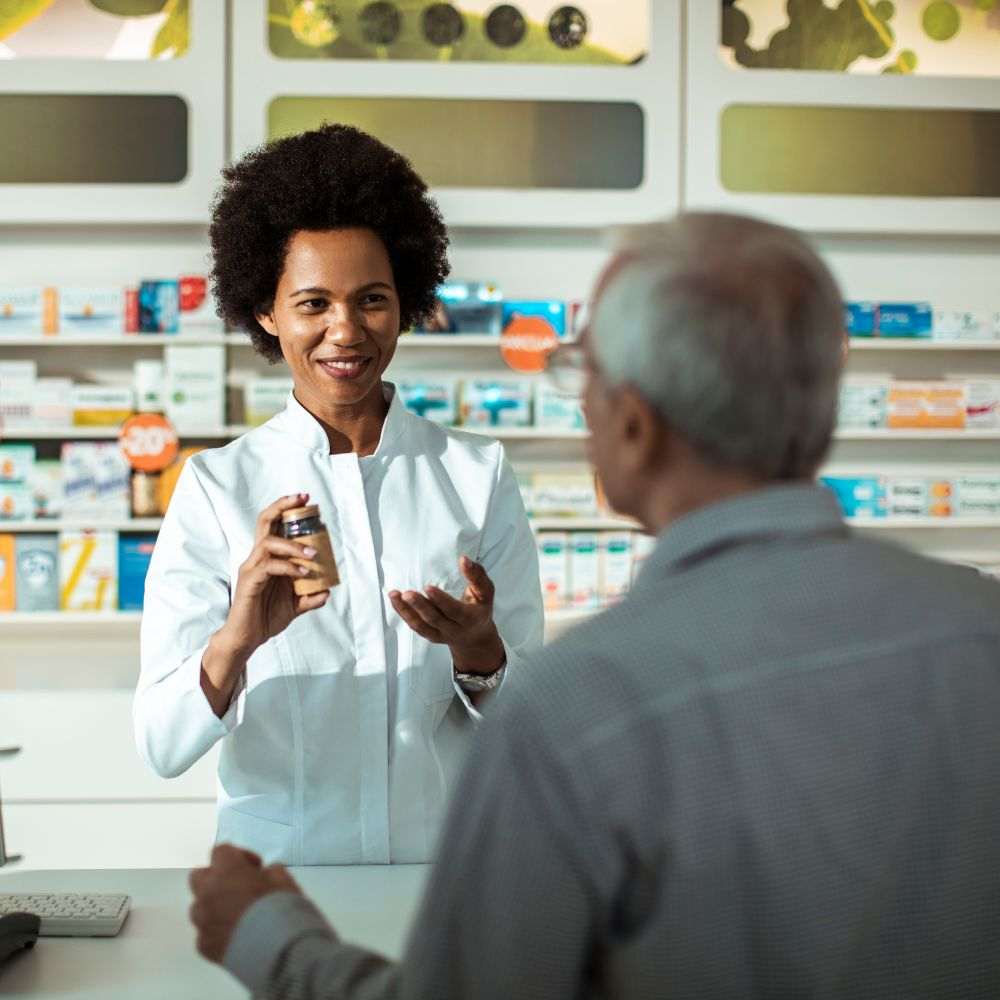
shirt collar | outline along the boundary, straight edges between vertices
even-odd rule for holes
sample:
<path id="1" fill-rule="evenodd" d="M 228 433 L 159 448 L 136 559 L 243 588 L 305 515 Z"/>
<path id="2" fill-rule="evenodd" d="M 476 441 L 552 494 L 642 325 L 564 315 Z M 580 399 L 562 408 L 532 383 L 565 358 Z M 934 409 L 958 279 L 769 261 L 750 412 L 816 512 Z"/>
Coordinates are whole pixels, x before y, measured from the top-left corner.
<path id="1" fill-rule="evenodd" d="M 732 499 L 718 502 L 682 517 L 668 526 L 659 536 L 657 544 L 637 582 L 641 582 L 650 569 L 673 571 L 709 558 L 719 551 L 754 539 L 803 537 L 820 534 L 848 534 L 840 507 L 831 491 L 811 483 L 765 487 Z"/>
<path id="2" fill-rule="evenodd" d="M 329 454 L 329 442 L 323 425 L 295 398 L 294 391 L 290 391 L 286 404 L 286 408 L 280 416 L 284 429 L 295 439 L 311 450 Z M 389 408 L 382 430 L 379 443 L 374 455 L 378 455 L 388 448 L 402 432 L 407 421 L 408 413 L 393 383 L 383 382 L 382 389 L 385 400 L 389 403 Z"/>

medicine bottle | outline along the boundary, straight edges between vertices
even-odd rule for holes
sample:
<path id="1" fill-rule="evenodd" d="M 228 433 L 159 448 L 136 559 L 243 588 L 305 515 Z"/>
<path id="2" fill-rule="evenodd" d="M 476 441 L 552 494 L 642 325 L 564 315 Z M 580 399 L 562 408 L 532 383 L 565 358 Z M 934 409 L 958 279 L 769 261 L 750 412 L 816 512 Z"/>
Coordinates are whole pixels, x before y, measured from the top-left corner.
<path id="1" fill-rule="evenodd" d="M 317 504 L 286 510 L 282 515 L 282 530 L 283 536 L 315 549 L 317 554 L 311 559 L 291 558 L 294 564 L 307 567 L 310 571 L 307 576 L 293 579 L 293 588 L 300 597 L 336 587 L 340 581 L 329 535 L 321 519 Z"/>

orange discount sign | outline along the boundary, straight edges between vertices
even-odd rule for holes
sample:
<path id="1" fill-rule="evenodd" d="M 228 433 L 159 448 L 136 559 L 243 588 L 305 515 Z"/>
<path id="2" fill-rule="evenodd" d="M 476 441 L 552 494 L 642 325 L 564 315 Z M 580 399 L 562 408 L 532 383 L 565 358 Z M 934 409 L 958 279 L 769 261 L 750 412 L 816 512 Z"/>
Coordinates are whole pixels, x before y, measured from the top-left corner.
<path id="1" fill-rule="evenodd" d="M 553 325 L 540 316 L 516 316 L 510 321 L 501 334 L 500 347 L 502 357 L 513 370 L 522 373 L 538 373 L 545 370 L 549 355 L 558 347 L 559 339 Z"/>
<path id="2" fill-rule="evenodd" d="M 172 463 L 177 456 L 179 446 L 177 433 L 171 422 L 160 414 L 140 413 L 123 422 L 119 436 L 119 444 L 134 470 L 150 473 L 160 472 Z"/>

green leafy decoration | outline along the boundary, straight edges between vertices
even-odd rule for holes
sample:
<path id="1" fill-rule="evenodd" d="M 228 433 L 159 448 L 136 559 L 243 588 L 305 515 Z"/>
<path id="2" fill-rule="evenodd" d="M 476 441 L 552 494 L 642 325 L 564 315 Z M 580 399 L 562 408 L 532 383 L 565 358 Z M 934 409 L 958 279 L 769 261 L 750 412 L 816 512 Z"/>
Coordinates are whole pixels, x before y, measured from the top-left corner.
<path id="1" fill-rule="evenodd" d="M 168 16 L 153 43 L 151 51 L 151 58 L 156 58 L 165 53 L 173 51 L 173 58 L 179 58 L 187 51 L 189 43 L 189 29 L 188 0 L 168 0 L 163 10 Z"/>
<path id="2" fill-rule="evenodd" d="M 918 64 L 918 56 L 911 50 L 902 50 L 899 54 L 895 62 L 885 67 L 882 71 L 883 74 L 911 74 L 915 71 Z"/>
<path id="3" fill-rule="evenodd" d="M 428 61 L 452 60 L 457 61 L 562 63 L 575 64 L 622 64 L 623 60 L 610 51 L 585 43 L 571 49 L 558 48 L 549 37 L 547 25 L 528 21 L 524 39 L 507 50 L 493 44 L 486 35 L 483 16 L 462 11 L 465 24 L 464 34 L 452 45 L 439 48 L 426 40 L 420 27 L 422 15 L 429 0 L 395 0 L 395 5 L 402 16 L 402 29 L 394 42 L 385 46 L 371 46 L 363 40 L 357 14 L 369 0 L 311 0 L 309 11 L 321 14 L 319 8 L 328 7 L 336 11 L 336 37 L 327 44 L 306 45 L 292 31 L 293 18 L 302 5 L 294 0 L 269 0 L 268 28 L 271 51 L 279 57 L 289 59 L 382 58 Z"/>
<path id="4" fill-rule="evenodd" d="M 738 64 L 752 68 L 821 70 L 844 71 L 860 57 L 876 59 L 886 56 L 894 45 L 894 36 L 889 23 L 895 13 L 895 6 L 887 0 L 872 4 L 867 0 L 843 0 L 834 8 L 827 7 L 822 0 L 787 0 L 788 25 L 772 34 L 766 48 L 756 49 L 749 45 L 750 22 L 745 12 L 732 4 L 722 7 L 722 45 L 732 49 Z"/>
<path id="5" fill-rule="evenodd" d="M 103 12 L 121 17 L 140 17 L 159 13 L 164 10 L 167 0 L 89 0 L 90 5 Z"/>
<path id="6" fill-rule="evenodd" d="M 921 21 L 924 32 L 932 39 L 936 41 L 945 41 L 955 36 L 961 25 L 961 20 L 959 12 L 955 4 L 946 0 L 936 0 L 927 5 L 923 12 Z"/>
<path id="7" fill-rule="evenodd" d="M 52 4 L 53 0 L 1 0 L 0 5 L 0 40 L 10 36 L 37 18 Z"/>

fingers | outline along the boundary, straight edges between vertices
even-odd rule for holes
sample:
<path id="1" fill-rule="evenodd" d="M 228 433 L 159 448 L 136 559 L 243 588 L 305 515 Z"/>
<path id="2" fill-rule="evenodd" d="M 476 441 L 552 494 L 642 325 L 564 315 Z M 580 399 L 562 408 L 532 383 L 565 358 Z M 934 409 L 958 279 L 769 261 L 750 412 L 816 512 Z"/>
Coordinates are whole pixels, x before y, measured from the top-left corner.
<path id="1" fill-rule="evenodd" d="M 466 623 L 471 609 L 468 604 L 435 586 L 428 584 L 425 588 L 426 598 L 450 624 L 461 625 Z"/>
<path id="2" fill-rule="evenodd" d="M 483 603 L 489 603 L 493 598 L 495 589 L 492 581 L 481 564 L 477 563 L 464 554 L 459 561 L 460 568 L 469 583 L 469 590 L 474 600 Z"/>
<path id="3" fill-rule="evenodd" d="M 259 542 L 263 538 L 273 533 L 275 523 L 284 511 L 305 505 L 309 499 L 309 494 L 299 493 L 285 496 L 278 499 L 262 511 L 258 517 L 255 529 L 255 542 Z"/>
<path id="4" fill-rule="evenodd" d="M 296 603 L 296 615 L 300 615 L 323 606 L 329 598 L 330 594 L 330 590 L 325 590 L 314 594 L 299 596 Z"/>
<path id="5" fill-rule="evenodd" d="M 315 549 L 295 541 L 283 539 L 276 536 L 267 536 L 256 544 L 250 556 L 241 568 L 241 577 L 248 577 L 258 585 L 263 584 L 269 576 L 282 576 L 296 578 L 308 575 L 309 569 L 290 560 L 295 559 L 311 559 L 316 553 Z"/>
<path id="6" fill-rule="evenodd" d="M 216 868 L 239 866 L 248 864 L 253 867 L 260 868 L 263 863 L 261 857 L 256 853 L 236 846 L 232 844 L 225 843 L 214 846 L 210 856 L 210 866 Z"/>
<path id="7" fill-rule="evenodd" d="M 389 597 L 394 609 L 412 630 L 424 638 L 432 642 L 439 643 L 445 641 L 440 631 L 429 624 L 409 601 L 404 600 L 404 595 L 398 591 L 390 591 Z M 414 591 L 408 591 L 407 595 L 419 597 Z"/>

